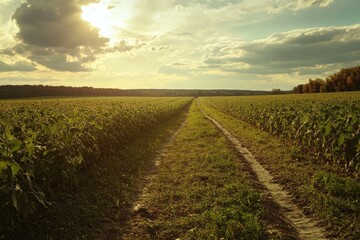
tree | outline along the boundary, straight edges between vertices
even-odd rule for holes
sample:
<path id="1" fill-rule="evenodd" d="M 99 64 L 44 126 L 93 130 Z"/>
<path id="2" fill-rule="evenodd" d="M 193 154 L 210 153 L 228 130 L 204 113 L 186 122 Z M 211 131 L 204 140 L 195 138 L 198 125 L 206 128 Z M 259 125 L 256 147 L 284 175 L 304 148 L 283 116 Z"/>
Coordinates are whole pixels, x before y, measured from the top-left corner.
<path id="1" fill-rule="evenodd" d="M 297 87 L 298 89 L 298 93 L 300 93 L 300 94 L 304 93 L 303 89 L 304 85 L 303 84 L 299 84 Z"/>
<path id="2" fill-rule="evenodd" d="M 308 83 L 306 84 L 304 84 L 303 87 L 303 93 L 310 93 L 310 84 Z"/>
<path id="3" fill-rule="evenodd" d="M 315 80 L 309 79 L 308 84 L 301 85 L 301 84 L 294 88 L 294 92 L 299 93 L 310 93 L 327 92 L 356 91 L 360 91 L 360 65 L 355 67 L 345 68 L 341 69 L 340 71 L 329 76 L 324 80 L 320 78 L 316 78 Z"/>

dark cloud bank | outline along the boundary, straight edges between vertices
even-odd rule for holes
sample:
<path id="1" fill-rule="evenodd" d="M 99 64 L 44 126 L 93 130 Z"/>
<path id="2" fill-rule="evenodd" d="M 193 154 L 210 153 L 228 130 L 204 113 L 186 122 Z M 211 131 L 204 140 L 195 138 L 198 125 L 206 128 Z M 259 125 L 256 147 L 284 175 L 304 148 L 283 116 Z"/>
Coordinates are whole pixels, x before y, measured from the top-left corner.
<path id="1" fill-rule="evenodd" d="M 20 30 L 17 36 L 24 43 L 36 46 L 58 48 L 74 48 L 82 46 L 93 48 L 98 48 L 104 45 L 108 40 L 104 38 L 99 37 L 98 29 L 94 28 L 88 23 L 81 20 L 81 6 L 95 1 L 54 0 L 27 0 L 27 2 L 21 5 L 16 11 L 12 17 L 18 25 Z"/>
<path id="2" fill-rule="evenodd" d="M 81 6 L 87 4 L 97 2 L 94 0 L 26 0 L 15 12 L 12 17 L 20 29 L 16 36 L 19 41 L 18 45 L 11 49 L 3 50 L 3 54 L 14 55 L 18 54 L 36 63 L 57 71 L 68 71 L 75 72 L 89 70 L 83 65 L 93 60 L 95 55 L 100 53 L 101 49 L 106 46 L 108 39 L 99 36 L 99 30 L 93 27 L 88 23 L 81 19 Z"/>
<path id="3" fill-rule="evenodd" d="M 0 50 L 2 54 L 13 56 L 20 55 L 36 63 L 57 71 L 67 71 L 76 72 L 89 70 L 83 65 L 96 59 L 95 56 L 101 52 L 101 49 L 105 47 L 109 40 L 99 36 L 99 30 L 93 27 L 88 23 L 81 19 L 81 6 L 87 4 L 97 2 L 94 0 L 28 0 L 18 7 L 12 17 L 19 27 L 19 31 L 16 37 L 19 42 L 16 46 L 11 49 Z M 10 68 L 17 71 L 24 69 L 34 70 L 34 66 L 25 67 L 16 63 Z M 1 67 L 0 70 L 4 71 L 5 67 Z M 21 68 L 15 68 L 18 64 Z"/>
<path id="4" fill-rule="evenodd" d="M 125 52 L 144 45 L 138 40 L 135 45 L 128 44 L 123 40 L 119 42 L 118 46 L 108 47 L 109 39 L 99 36 L 99 29 L 95 28 L 89 23 L 81 19 L 82 12 L 81 7 L 88 4 L 100 2 L 97 0 L 28 0 L 18 7 L 12 17 L 20 29 L 16 36 L 19 42 L 17 45 L 10 49 L 0 49 L 0 53 L 12 56 L 20 55 L 35 63 L 57 71 L 66 71 L 73 72 L 88 71 L 92 70 L 86 65 L 95 61 L 100 54 L 111 52 Z M 4 63 L 0 63 L 0 71 L 14 71 L 35 70 L 34 65 L 22 66 L 26 63 L 18 63 L 11 66 Z"/>

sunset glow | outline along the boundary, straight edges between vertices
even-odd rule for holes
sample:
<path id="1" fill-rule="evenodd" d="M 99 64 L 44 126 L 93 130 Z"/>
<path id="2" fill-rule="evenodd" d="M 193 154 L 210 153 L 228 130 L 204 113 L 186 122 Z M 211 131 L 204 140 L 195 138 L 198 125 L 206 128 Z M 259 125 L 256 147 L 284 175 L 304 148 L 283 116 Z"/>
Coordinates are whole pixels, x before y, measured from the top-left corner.
<path id="1" fill-rule="evenodd" d="M 276 1 L 260 0 L 202 0 L 190 1 L 168 0 L 160 1 L 138 0 L 129 1 L 115 0 L 70 0 L 66 1 L 50 0 L 45 1 L 33 0 L 8 0 L 0 2 L 0 58 L 0 84 L 37 84 L 129 88 L 236 89 L 269 90 L 274 88 L 289 89 L 311 78 L 323 78 L 342 68 L 360 65 L 360 18 L 357 0 L 280 0 Z"/>
<path id="2" fill-rule="evenodd" d="M 92 25 L 100 30 L 99 32 L 101 36 L 112 39 L 116 37 L 116 29 L 114 28 L 122 28 L 126 25 L 125 24 L 121 22 L 116 20 L 112 13 L 107 7 L 100 3 L 96 4 L 92 4 L 85 6 L 82 7 L 82 16 L 81 14 L 82 19 L 88 22 Z"/>

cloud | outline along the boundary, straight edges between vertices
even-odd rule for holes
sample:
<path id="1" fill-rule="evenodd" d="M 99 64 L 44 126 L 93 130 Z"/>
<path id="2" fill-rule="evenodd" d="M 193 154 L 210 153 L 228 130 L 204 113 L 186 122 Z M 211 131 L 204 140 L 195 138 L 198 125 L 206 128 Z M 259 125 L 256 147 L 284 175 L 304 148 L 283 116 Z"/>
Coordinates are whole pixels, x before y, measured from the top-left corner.
<path id="1" fill-rule="evenodd" d="M 110 53 L 113 52 L 126 52 L 130 51 L 134 49 L 138 49 L 144 47 L 142 46 L 146 46 L 146 43 L 140 41 L 139 39 L 135 38 L 131 38 L 127 39 L 123 39 L 121 40 L 116 44 L 112 47 L 106 49 L 104 52 Z"/>
<path id="2" fill-rule="evenodd" d="M 80 47 L 71 49 L 63 48 L 47 48 L 29 45 L 21 43 L 16 45 L 12 48 L 5 49 L 0 52 L 3 54 L 15 58 L 21 57 L 31 61 L 35 64 L 41 65 L 53 70 L 60 71 L 77 72 L 86 71 L 90 71 L 90 68 L 85 65 L 96 60 L 97 51 L 90 48 Z"/>
<path id="3" fill-rule="evenodd" d="M 307 1 L 303 0 L 278 0 L 274 1 L 266 0 L 224 0 L 220 1 L 212 0 L 194 0 L 184 1 L 178 0 L 158 2 L 151 4 L 146 0 L 133 0 L 130 8 L 131 16 L 126 23 L 130 32 L 135 32 L 139 31 L 145 35 L 153 35 L 157 36 L 149 41 L 154 50 L 163 47 L 167 47 L 174 52 L 180 49 L 184 52 L 180 54 L 177 52 L 178 57 L 195 57 L 191 53 L 201 49 L 204 44 L 204 40 L 216 34 L 236 38 L 255 35 L 253 29 L 243 31 L 242 27 L 250 25 L 267 23 L 276 14 L 269 14 L 272 10 L 275 13 L 282 11 L 288 11 L 292 16 L 297 8 L 307 8 L 319 6 L 326 6 L 325 1 L 318 0 L 311 4 Z M 326 1 L 328 5 L 332 1 Z M 189 53 L 187 56 L 185 52 Z"/>
<path id="4" fill-rule="evenodd" d="M 295 8 L 296 10 L 303 9 L 316 6 L 322 7 L 326 7 L 335 1 L 333 0 L 298 0 Z"/>
<path id="5" fill-rule="evenodd" d="M 91 71 L 94 63 L 101 55 L 113 52 L 125 52 L 140 48 L 146 44 L 134 37 L 122 39 L 116 45 L 109 46 L 110 40 L 99 35 L 99 30 L 88 23 L 81 18 L 82 6 L 87 4 L 100 2 L 97 0 L 25 0 L 15 11 L 12 18 L 17 25 L 19 30 L 16 36 L 18 42 L 15 46 L 5 49 L 0 50 L 1 54 L 14 57 L 24 57 L 34 63 L 56 71 L 80 72 L 85 71 Z M 9 67 L 5 69 L 13 69 Z"/>
<path id="6" fill-rule="evenodd" d="M 189 76 L 190 74 L 194 74 L 198 73 L 198 71 L 197 66 L 190 62 L 174 62 L 169 64 L 163 65 L 161 66 L 158 71 L 159 74 L 175 74 L 181 76 Z"/>
<path id="7" fill-rule="evenodd" d="M 0 51 L 1 54 L 14 58 L 18 58 L 20 56 L 35 63 L 56 71 L 69 72 L 85 72 L 92 71 L 93 67 L 93 63 L 97 61 L 98 57 L 102 54 L 113 53 L 122 53 L 141 48 L 146 45 L 145 44 L 136 39 L 126 39 L 121 41 L 112 47 L 97 49 L 93 49 L 84 47 L 80 47 L 72 49 L 60 48 L 48 48 L 32 46 L 25 44 L 19 44 L 11 48 Z"/>
<path id="8" fill-rule="evenodd" d="M 269 74 L 286 73 L 300 71 L 305 74 L 307 69 L 311 72 L 321 72 L 321 67 L 314 68 L 314 66 L 328 66 L 334 64 L 350 64 L 360 61 L 360 24 L 350 26 L 304 29 L 300 29 L 282 33 L 274 34 L 265 39 L 254 41 L 249 43 L 236 41 L 210 44 L 207 47 L 209 53 L 203 58 L 203 68 L 214 68 L 219 69 L 225 72 L 261 74 Z M 323 67 L 323 71 L 327 71 L 327 67 Z"/>
<path id="9" fill-rule="evenodd" d="M 283 11 L 289 10 L 295 12 L 314 7 L 319 7 L 323 8 L 327 7 L 332 4 L 336 0 L 278 0 L 276 1 L 272 1 L 271 5 L 270 7 L 267 3 L 267 9 L 269 13 L 279 13 Z"/>
<path id="10" fill-rule="evenodd" d="M 91 71 L 90 70 L 90 69 L 83 66 L 83 61 L 80 61 L 77 59 L 74 60 L 76 61 L 72 61 L 70 56 L 65 54 L 58 54 L 54 55 L 47 55 L 49 56 L 43 55 L 44 56 L 38 55 L 32 55 L 30 58 L 31 60 L 49 68 L 58 71 L 79 72 Z"/>
<path id="11" fill-rule="evenodd" d="M 108 41 L 108 39 L 99 36 L 99 29 L 94 28 L 88 23 L 84 21 L 80 18 L 81 12 L 81 5 L 86 3 L 95 2 L 92 1 L 58 0 L 28 0 L 15 11 L 12 17 L 16 22 L 19 28 L 19 32 L 16 36 L 24 43 L 35 46 L 48 47 L 73 48 L 82 46 L 94 48 L 98 48 L 104 46 Z"/>
<path id="12" fill-rule="evenodd" d="M 14 12 L 21 3 L 21 0 L 12 0 L 6 1 L 0 0 L 0 51 L 2 49 L 1 48 L 5 48 L 13 45 L 15 41 L 13 37 L 16 32 L 17 34 L 18 29 L 16 25 L 12 20 L 11 22 L 11 17 Z"/>
<path id="13" fill-rule="evenodd" d="M 0 4 L 3 5 L 7 5 L 14 0 L 2 0 L 2 2 Z"/>
<path id="14" fill-rule="evenodd" d="M 16 23 L 19 30 L 16 36 L 18 43 L 13 47 L 2 50 L 2 53 L 9 56 L 24 57 L 35 63 L 57 71 L 68 71 L 72 72 L 89 71 L 88 63 L 96 60 L 96 56 L 102 53 L 110 40 L 99 36 L 99 29 L 94 28 L 88 23 L 81 19 L 81 6 L 93 2 L 97 2 L 94 0 L 25 0 L 16 10 L 12 17 Z"/>
<path id="15" fill-rule="evenodd" d="M 0 61 L 0 72 L 11 72 L 15 71 L 22 72 L 26 72 L 35 71 L 36 69 L 36 67 L 32 65 L 25 62 L 17 62 L 13 64 L 8 64 L 4 62 Z"/>

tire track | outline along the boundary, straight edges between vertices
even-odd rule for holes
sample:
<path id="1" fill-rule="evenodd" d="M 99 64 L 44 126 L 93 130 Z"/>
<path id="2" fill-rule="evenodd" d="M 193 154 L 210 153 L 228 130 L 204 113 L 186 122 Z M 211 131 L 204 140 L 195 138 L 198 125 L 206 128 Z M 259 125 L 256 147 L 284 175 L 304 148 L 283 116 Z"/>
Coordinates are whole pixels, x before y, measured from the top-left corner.
<path id="1" fill-rule="evenodd" d="M 221 124 L 214 119 L 209 116 L 201 107 L 199 102 L 197 99 L 197 103 L 199 108 L 206 118 L 210 120 L 227 138 L 235 147 L 238 151 L 245 159 L 251 166 L 253 170 L 257 176 L 259 181 L 267 188 L 270 194 L 276 203 L 280 206 L 282 213 L 287 219 L 289 223 L 297 232 L 299 238 L 304 240 L 311 239 L 326 240 L 324 229 L 317 226 L 317 221 L 304 215 L 302 211 L 292 201 L 291 195 L 284 191 L 280 184 L 274 183 L 272 175 L 260 164 L 249 150 L 243 146 L 236 138 L 232 136 L 230 132 L 224 128 Z"/>
<path id="2" fill-rule="evenodd" d="M 169 146 L 172 144 L 176 137 L 178 135 L 185 125 L 186 119 L 188 115 L 188 113 L 187 112 L 184 116 L 183 122 L 181 124 L 176 130 L 164 146 L 157 155 L 154 160 L 155 169 L 153 169 L 153 171 L 150 175 L 145 177 L 145 182 L 147 183 L 144 187 L 141 194 L 139 196 L 138 201 L 135 202 L 133 206 L 133 212 L 138 213 L 140 216 L 145 210 L 146 212 L 146 207 L 144 203 L 144 200 L 148 194 L 148 190 L 152 183 L 154 177 L 155 177 L 156 173 L 156 169 L 160 166 L 162 161 L 166 156 Z"/>
<path id="3" fill-rule="evenodd" d="M 131 217 L 129 223 L 129 227 L 127 231 L 121 238 L 123 240 L 144 239 L 144 236 L 149 237 L 143 230 L 139 228 L 139 223 L 144 219 L 152 219 L 153 217 L 152 213 L 149 212 L 145 202 L 146 198 L 149 194 L 149 189 L 153 183 L 153 179 L 155 178 L 158 168 L 161 164 L 163 160 L 166 156 L 169 150 L 169 148 L 174 141 L 176 137 L 181 131 L 184 127 L 186 123 L 187 118 L 189 114 L 189 108 L 186 113 L 182 116 L 183 118 L 182 122 L 168 140 L 163 146 L 154 159 L 154 167 L 144 179 L 145 183 L 137 199 L 133 204 L 131 212 Z"/>

